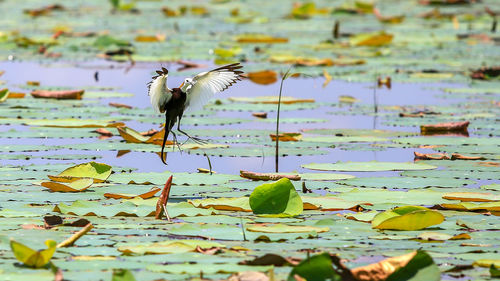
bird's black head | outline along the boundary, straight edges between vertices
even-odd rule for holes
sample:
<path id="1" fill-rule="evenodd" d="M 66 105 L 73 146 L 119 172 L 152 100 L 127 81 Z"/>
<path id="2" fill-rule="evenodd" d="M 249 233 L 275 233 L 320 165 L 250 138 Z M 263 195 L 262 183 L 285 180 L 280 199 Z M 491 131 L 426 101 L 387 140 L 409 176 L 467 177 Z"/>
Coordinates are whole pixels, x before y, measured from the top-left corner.
<path id="1" fill-rule="evenodd" d="M 161 70 L 157 70 L 156 73 L 159 75 L 166 75 L 168 74 L 168 70 L 166 68 L 162 67 Z"/>

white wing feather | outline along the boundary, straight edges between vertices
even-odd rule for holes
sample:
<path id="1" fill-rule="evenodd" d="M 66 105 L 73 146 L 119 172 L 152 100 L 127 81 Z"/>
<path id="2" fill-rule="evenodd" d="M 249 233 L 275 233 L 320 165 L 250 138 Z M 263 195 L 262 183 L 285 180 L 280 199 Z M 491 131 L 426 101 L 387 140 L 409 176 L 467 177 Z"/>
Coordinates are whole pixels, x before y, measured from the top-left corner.
<path id="1" fill-rule="evenodd" d="M 150 86 L 148 94 L 150 96 L 150 100 L 153 108 L 157 113 L 162 113 L 165 111 L 164 106 L 172 97 L 171 90 L 167 88 L 166 83 L 168 75 L 160 75 L 153 80 Z"/>
<path id="2" fill-rule="evenodd" d="M 242 66 L 238 64 L 232 64 L 206 72 L 201 73 L 192 78 L 192 87 L 187 92 L 185 111 L 188 112 L 199 110 L 217 93 L 223 91 L 240 79 L 240 74 L 244 72 L 239 70 Z"/>

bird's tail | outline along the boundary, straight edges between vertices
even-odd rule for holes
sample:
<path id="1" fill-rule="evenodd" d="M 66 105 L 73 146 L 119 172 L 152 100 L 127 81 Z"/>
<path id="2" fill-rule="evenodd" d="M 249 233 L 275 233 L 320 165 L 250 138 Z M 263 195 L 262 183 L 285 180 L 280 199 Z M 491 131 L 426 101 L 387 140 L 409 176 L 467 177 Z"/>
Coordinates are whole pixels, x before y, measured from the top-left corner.
<path id="1" fill-rule="evenodd" d="M 164 154 L 164 149 L 166 142 L 167 139 L 171 129 L 170 122 L 170 121 L 167 114 L 165 114 L 166 118 L 165 125 L 164 127 L 165 131 L 162 145 L 161 152 L 160 156 L 162 161 L 165 165 L 169 165 L 166 162 L 166 154 Z"/>

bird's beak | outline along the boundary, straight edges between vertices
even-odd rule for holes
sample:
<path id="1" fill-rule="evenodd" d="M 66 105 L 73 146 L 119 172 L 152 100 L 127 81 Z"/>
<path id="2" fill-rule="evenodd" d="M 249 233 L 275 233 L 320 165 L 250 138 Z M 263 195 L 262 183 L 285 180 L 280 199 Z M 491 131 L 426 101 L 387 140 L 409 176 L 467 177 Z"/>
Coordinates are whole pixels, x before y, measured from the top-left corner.
<path id="1" fill-rule="evenodd" d="M 178 87 L 181 88 L 182 88 L 184 84 L 184 82 L 182 82 L 182 84 Z"/>

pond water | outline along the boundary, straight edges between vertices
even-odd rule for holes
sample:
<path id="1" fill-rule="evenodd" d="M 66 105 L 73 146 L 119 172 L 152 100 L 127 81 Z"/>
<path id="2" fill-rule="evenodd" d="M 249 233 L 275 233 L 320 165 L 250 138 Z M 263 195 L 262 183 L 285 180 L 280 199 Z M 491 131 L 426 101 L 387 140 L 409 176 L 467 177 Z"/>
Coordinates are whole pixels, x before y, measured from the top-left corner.
<path id="1" fill-rule="evenodd" d="M 110 102 L 117 102 L 127 104 L 137 108 L 151 109 L 146 85 L 154 69 L 159 68 L 159 64 L 139 63 L 134 65 L 97 61 L 82 63 L 75 65 L 60 63 L 47 65 L 38 63 L 13 61 L 0 63 L 0 68 L 6 71 L 4 77 L 13 87 L 11 91 L 27 91 L 21 88 L 16 89 L 15 85 L 22 85 L 31 80 L 39 81 L 44 87 L 60 87 L 102 89 L 108 89 L 134 94 L 129 97 L 99 99 L 99 103 L 105 107 Z M 356 104 L 369 107 L 373 106 L 374 83 L 353 83 L 333 80 L 326 87 L 322 86 L 324 78 L 299 78 L 285 80 L 283 95 L 306 99 L 312 99 L 323 105 L 311 110 L 294 110 L 281 112 L 281 118 L 303 117 L 324 119 L 324 122 L 303 124 L 280 124 L 280 132 L 297 132 L 301 130 L 322 128 L 337 129 L 373 129 L 418 132 L 417 127 L 397 127 L 385 125 L 378 116 L 370 113 L 370 109 L 363 108 L 359 113 L 331 115 L 327 112 L 352 110 L 349 104 L 340 105 L 340 109 L 329 105 L 338 104 L 339 96 L 344 95 L 352 96 L 360 101 Z M 177 151 L 168 153 L 168 167 L 164 166 L 157 155 L 151 153 L 133 152 L 117 157 L 115 152 L 99 152 L 102 161 L 111 165 L 134 168 L 141 172 L 157 172 L 167 170 L 175 172 L 194 172 L 198 168 L 208 168 L 206 156 L 193 154 L 186 151 L 182 154 Z M 391 89 L 383 88 L 375 88 L 378 107 L 389 106 L 409 106 L 424 109 L 429 106 L 436 106 L 449 104 L 451 100 L 438 97 L 442 88 L 464 87 L 463 85 L 447 83 L 403 83 L 393 82 Z M 368 151 L 344 150 L 337 148 L 327 148 L 328 153 L 321 155 L 280 157 L 279 169 L 283 172 L 305 171 L 299 166 L 304 163 L 317 162 L 356 161 L 389 161 L 402 162 L 413 161 L 413 148 L 394 148 L 381 151 Z M 222 157 L 212 156 L 210 160 L 214 170 L 223 173 L 237 173 L 241 170 L 250 170 L 258 172 L 269 172 L 275 169 L 275 155 L 266 155 L 263 151 L 260 157 Z M 222 93 L 218 94 L 215 98 L 270 96 L 279 94 L 279 81 L 270 85 L 260 85 L 245 79 Z M 248 123 L 218 126 L 186 126 L 186 130 L 204 128 L 215 130 L 222 129 L 246 130 L 260 129 L 275 131 L 275 123 L 252 122 L 251 111 L 238 112 L 230 111 L 217 112 L 217 117 L 251 119 Z M 174 63 L 160 64 L 171 69 L 168 83 L 171 88 L 177 86 L 187 77 L 204 69 L 195 69 L 189 72 L 179 72 L 173 71 L 181 66 Z M 64 163 L 64 161 L 50 161 L 39 158 L 32 158 L 28 161 L 22 160 L 0 160 L 6 165 Z M 36 138 L 14 139 L 0 138 L 0 144 L 15 144 L 35 145 L 40 144 L 41 140 Z M 62 145 L 89 141 L 85 139 L 45 139 L 41 142 L 45 145 Z M 159 127 L 131 120 L 126 124 L 140 132 Z M 27 126 L 11 125 L 1 125 L 0 130 L 4 132 L 11 129 L 27 130 Z M 48 152 L 35 152 L 31 155 L 40 156 L 54 154 L 53 150 Z M 267 142 L 261 144 L 267 146 L 274 146 L 269 137 Z M 63 154 L 72 152 L 61 148 L 57 153 Z M 275 118 L 275 112 L 270 112 L 268 118 Z M 163 117 L 158 116 L 158 123 L 163 122 Z M 453 102 L 460 102 L 464 99 L 454 99 Z M 200 64 L 211 65 L 207 61 Z M 98 71 L 98 81 L 94 78 Z M 39 118 L 44 118 L 41 111 Z M 120 139 L 120 135 L 112 138 Z M 95 141 L 99 142 L 96 134 Z M 184 121 L 190 118 L 185 116 Z"/>

